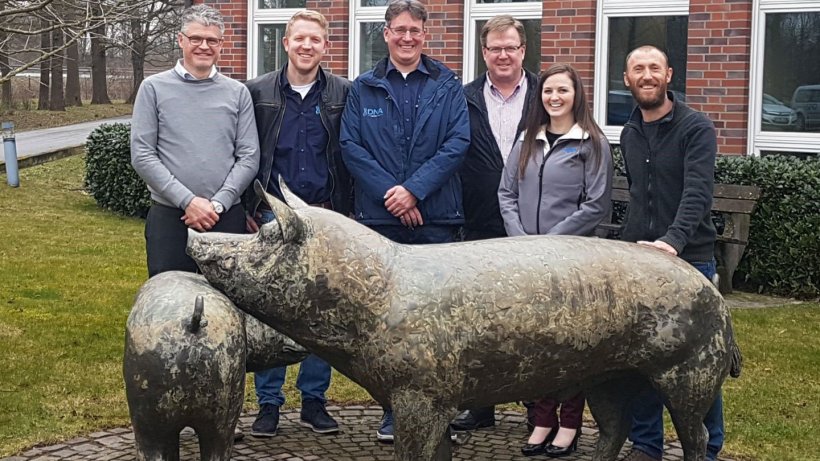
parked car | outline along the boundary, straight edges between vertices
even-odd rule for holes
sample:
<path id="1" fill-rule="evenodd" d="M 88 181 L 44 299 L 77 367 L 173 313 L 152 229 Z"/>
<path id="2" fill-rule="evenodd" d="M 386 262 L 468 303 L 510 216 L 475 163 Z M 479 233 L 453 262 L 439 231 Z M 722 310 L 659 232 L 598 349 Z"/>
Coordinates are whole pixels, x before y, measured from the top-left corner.
<path id="1" fill-rule="evenodd" d="M 778 130 L 794 130 L 798 118 L 796 112 L 771 95 L 764 93 L 762 100 L 762 129 L 767 131 Z"/>
<path id="2" fill-rule="evenodd" d="M 637 104 L 629 90 L 608 90 L 607 111 L 607 116 L 606 125 L 624 125 L 628 120 Z M 673 91 L 674 98 L 679 101 L 686 102 L 686 95 L 678 91 Z"/>
<path id="3" fill-rule="evenodd" d="M 793 93 L 791 104 L 792 109 L 796 112 L 796 130 L 801 131 L 806 131 L 820 126 L 820 84 L 798 86 Z"/>

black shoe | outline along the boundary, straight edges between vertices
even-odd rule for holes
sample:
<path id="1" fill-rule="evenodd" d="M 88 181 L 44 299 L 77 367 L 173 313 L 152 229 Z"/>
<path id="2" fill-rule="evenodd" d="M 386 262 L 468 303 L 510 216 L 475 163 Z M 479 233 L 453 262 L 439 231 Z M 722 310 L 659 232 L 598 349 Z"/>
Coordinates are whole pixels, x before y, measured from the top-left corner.
<path id="1" fill-rule="evenodd" d="M 581 434 L 581 429 L 579 428 L 574 438 L 570 445 L 566 447 L 562 447 L 556 446 L 550 443 L 545 449 L 545 454 L 549 457 L 554 458 L 566 456 L 571 454 L 576 451 L 579 438 Z"/>
<path id="2" fill-rule="evenodd" d="M 239 428 L 235 428 L 234 431 L 233 435 L 233 439 L 234 443 L 238 442 L 244 439 L 244 434 Z"/>
<path id="3" fill-rule="evenodd" d="M 279 419 L 279 406 L 268 404 L 261 404 L 259 413 L 252 426 L 251 435 L 257 437 L 272 437 L 276 435 Z"/>
<path id="4" fill-rule="evenodd" d="M 335 433 L 339 431 L 338 424 L 328 413 L 323 403 L 317 400 L 306 400 L 302 402 L 302 408 L 300 412 L 300 425 L 311 428 L 315 433 L 326 434 Z"/>
<path id="5" fill-rule="evenodd" d="M 468 431 L 483 428 L 495 426 L 494 406 L 467 410 L 458 415 L 450 424 L 451 428 L 456 431 Z"/>
<path id="6" fill-rule="evenodd" d="M 555 437 L 557 433 L 557 428 L 552 428 L 545 438 L 541 443 L 536 444 L 532 444 L 526 443 L 521 449 L 522 454 L 527 457 L 540 455 L 545 453 L 546 447 L 551 444 Z"/>

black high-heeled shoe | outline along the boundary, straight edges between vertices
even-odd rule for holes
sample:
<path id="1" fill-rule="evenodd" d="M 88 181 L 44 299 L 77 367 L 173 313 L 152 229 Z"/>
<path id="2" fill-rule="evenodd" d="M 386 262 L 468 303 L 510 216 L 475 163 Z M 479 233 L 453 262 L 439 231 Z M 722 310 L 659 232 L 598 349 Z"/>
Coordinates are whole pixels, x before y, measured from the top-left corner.
<path id="1" fill-rule="evenodd" d="M 544 450 L 544 454 L 551 458 L 556 458 L 566 456 L 571 454 L 577 450 L 577 446 L 581 433 L 581 428 L 579 428 L 570 445 L 566 447 L 561 447 L 554 445 L 551 442 Z"/>
<path id="2" fill-rule="evenodd" d="M 545 454 L 546 447 L 551 444 L 555 437 L 557 433 L 557 428 L 552 428 L 545 438 L 541 443 L 537 444 L 532 444 L 526 443 L 521 449 L 522 454 L 528 457 L 540 455 Z"/>

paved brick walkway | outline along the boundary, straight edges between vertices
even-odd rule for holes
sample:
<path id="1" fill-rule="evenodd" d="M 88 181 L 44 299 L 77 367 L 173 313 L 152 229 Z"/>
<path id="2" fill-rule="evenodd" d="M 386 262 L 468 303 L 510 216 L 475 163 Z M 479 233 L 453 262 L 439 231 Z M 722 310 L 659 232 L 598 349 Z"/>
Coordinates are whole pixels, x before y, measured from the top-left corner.
<path id="1" fill-rule="evenodd" d="M 393 454 L 392 445 L 375 442 L 375 433 L 382 413 L 380 407 L 370 406 L 328 407 L 328 411 L 340 422 L 341 432 L 335 435 L 318 435 L 298 424 L 299 413 L 297 409 L 283 412 L 277 437 L 265 439 L 247 436 L 235 444 L 233 460 L 336 461 L 391 461 Z M 91 434 L 56 445 L 33 448 L 19 455 L 6 458 L 0 461 L 32 461 L 83 460 L 105 461 L 116 460 L 135 460 L 134 435 L 125 427 Z M 454 460 L 483 460 L 516 461 L 532 459 L 548 459 L 544 457 L 527 458 L 520 455 L 520 447 L 525 441 L 526 431 L 523 415 L 515 412 L 503 412 L 496 415 L 497 423 L 494 428 L 461 434 L 453 447 Z M 584 427 L 578 450 L 573 456 L 563 458 L 568 461 L 591 459 L 597 431 L 590 427 Z M 184 432 L 181 441 L 181 460 L 186 461 L 199 460 L 196 436 Z M 665 461 L 680 461 L 683 455 L 678 445 L 667 446 Z M 255 415 L 242 415 L 239 427 L 248 435 Z"/>

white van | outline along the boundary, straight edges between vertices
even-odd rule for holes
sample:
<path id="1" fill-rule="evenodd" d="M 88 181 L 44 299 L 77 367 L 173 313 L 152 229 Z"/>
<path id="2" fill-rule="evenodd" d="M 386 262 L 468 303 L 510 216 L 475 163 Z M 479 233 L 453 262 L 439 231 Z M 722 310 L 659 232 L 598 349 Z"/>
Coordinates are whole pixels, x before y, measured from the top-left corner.
<path id="1" fill-rule="evenodd" d="M 797 114 L 796 131 L 806 131 L 820 126 L 820 84 L 798 86 L 792 95 L 791 107 Z"/>

